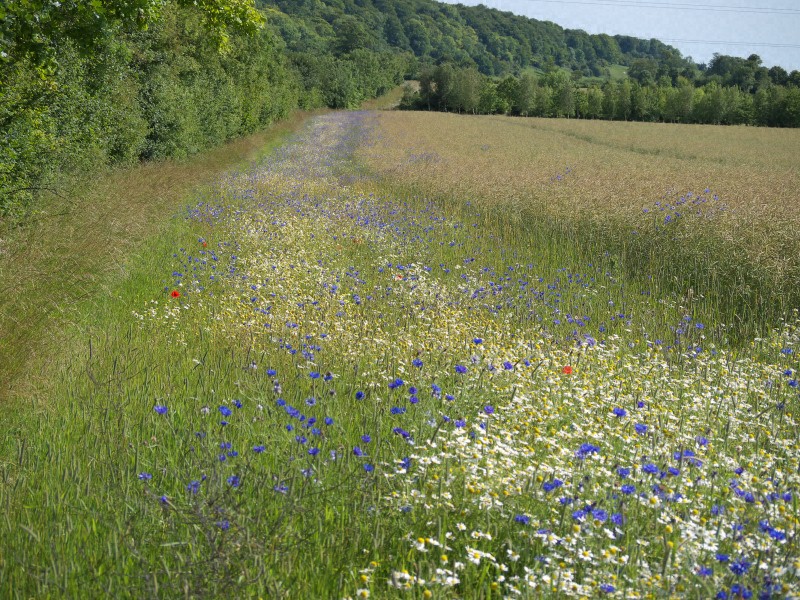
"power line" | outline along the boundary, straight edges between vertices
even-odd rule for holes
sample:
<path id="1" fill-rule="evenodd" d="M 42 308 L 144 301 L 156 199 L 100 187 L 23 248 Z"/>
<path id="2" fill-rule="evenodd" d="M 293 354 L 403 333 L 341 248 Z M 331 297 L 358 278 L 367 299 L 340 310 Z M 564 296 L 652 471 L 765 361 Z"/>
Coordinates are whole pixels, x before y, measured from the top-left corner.
<path id="1" fill-rule="evenodd" d="M 658 38 L 661 42 L 683 43 L 717 45 L 748 46 L 754 46 L 780 48 L 800 48 L 800 44 L 767 43 L 749 42 L 702 40 L 672 39 L 664 38 Z"/>
<path id="2" fill-rule="evenodd" d="M 608 0 L 526 0 L 524 1 L 557 4 L 593 5 L 632 8 L 641 8 L 669 10 L 720 12 L 752 14 L 795 16 L 800 16 L 800 9 L 788 9 L 773 7 L 740 7 L 728 5 L 714 5 L 659 2 L 649 2 L 641 3 L 630 0 L 622 0 L 618 1 Z"/>

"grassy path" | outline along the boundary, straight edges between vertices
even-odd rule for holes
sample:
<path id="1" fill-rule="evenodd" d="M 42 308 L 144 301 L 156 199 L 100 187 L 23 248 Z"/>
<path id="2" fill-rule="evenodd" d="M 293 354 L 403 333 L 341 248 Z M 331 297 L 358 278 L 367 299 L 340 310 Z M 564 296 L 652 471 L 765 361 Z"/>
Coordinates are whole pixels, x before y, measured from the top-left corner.
<path id="1" fill-rule="evenodd" d="M 130 264 L 130 272 L 79 326 L 87 343 L 68 354 L 48 402 L 19 410 L 9 420 L 0 468 L 0 597 L 250 597 L 277 598 L 406 597 L 421 598 L 674 597 L 784 597 L 798 594 L 798 468 L 797 322 L 788 325 L 739 352 L 715 343 L 714 326 L 623 280 L 608 256 L 579 264 L 514 224 L 516 216 L 467 203 L 445 207 L 375 177 L 359 163 L 364 152 L 383 151 L 371 112 L 319 116 L 297 138 L 248 171 L 234 173 L 206 191 Z"/>

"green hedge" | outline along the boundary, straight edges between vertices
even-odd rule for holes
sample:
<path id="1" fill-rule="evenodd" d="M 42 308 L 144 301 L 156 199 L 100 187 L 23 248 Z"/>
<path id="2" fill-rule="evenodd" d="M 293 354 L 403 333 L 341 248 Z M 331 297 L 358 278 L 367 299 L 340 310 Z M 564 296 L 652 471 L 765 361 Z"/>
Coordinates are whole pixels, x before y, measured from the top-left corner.
<path id="1" fill-rule="evenodd" d="M 83 54 L 66 39 L 59 42 L 56 67 L 47 75 L 24 59 L 2 67 L 0 94 L 0 214 L 6 216 L 21 215 L 40 192 L 72 176 L 89 173 L 106 166 L 132 163 L 143 159 L 180 158 L 259 129 L 285 116 L 298 105 L 299 84 L 274 37 L 266 29 L 255 38 L 234 37 L 229 51 L 222 54 L 208 38 L 195 11 L 173 7 L 149 30 L 114 36 L 89 55 Z"/>

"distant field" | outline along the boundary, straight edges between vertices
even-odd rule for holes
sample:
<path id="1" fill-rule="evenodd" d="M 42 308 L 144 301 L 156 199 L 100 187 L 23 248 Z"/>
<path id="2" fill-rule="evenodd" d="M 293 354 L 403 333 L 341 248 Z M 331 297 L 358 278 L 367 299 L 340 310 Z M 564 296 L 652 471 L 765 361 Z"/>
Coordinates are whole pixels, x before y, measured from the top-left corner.
<path id="1" fill-rule="evenodd" d="M 800 280 L 800 171 L 797 160 L 800 155 L 800 132 L 792 130 L 501 117 L 476 117 L 437 113 L 387 113 L 379 115 L 379 144 L 364 151 L 364 160 L 388 177 L 459 200 L 476 200 L 487 210 L 512 208 L 514 214 L 536 220 L 551 219 L 568 228 L 572 224 L 577 242 L 617 253 L 631 269 L 647 276 L 653 275 L 654 259 L 668 280 L 686 273 L 686 263 L 697 263 L 688 270 L 702 272 L 738 299 L 736 305 L 719 307 L 728 319 L 748 306 L 767 308 L 772 317 L 797 303 Z M 684 288 L 703 289 L 703 281 L 691 280 Z M 676 273 L 674 261 L 683 262 Z"/>

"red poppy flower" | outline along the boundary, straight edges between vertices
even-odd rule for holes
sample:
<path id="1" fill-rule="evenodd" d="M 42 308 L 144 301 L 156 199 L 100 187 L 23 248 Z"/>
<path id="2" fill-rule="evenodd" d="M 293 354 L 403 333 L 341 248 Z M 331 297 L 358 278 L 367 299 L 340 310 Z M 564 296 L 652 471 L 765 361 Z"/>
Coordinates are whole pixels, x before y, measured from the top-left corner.
<path id="1" fill-rule="evenodd" d="M 206 241 L 203 241 L 202 243 L 202 247 L 207 247 L 207 245 L 208 245 Z"/>
<path id="2" fill-rule="evenodd" d="M 562 370 L 563 373 L 569 375 L 573 373 L 573 368 L 569 365 L 565 366 L 564 366 Z"/>
<path id="3" fill-rule="evenodd" d="M 181 295 L 179 291 L 175 290 L 174 289 L 171 293 L 171 295 L 173 298 L 177 298 Z"/>

